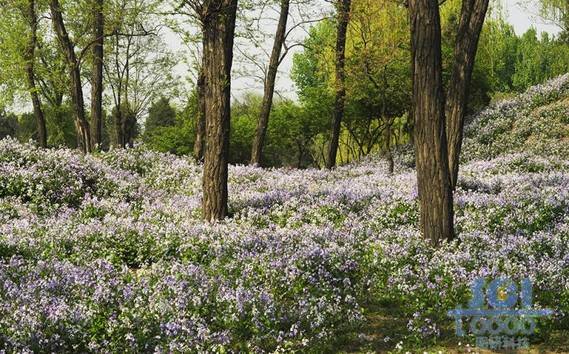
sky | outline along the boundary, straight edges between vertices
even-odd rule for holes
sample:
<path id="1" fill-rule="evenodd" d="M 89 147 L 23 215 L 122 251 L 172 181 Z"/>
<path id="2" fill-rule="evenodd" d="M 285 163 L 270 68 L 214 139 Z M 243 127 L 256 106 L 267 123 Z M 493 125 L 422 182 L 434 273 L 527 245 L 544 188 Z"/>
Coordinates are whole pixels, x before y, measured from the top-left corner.
<path id="1" fill-rule="evenodd" d="M 522 34 L 533 26 L 540 32 L 558 33 L 559 29 L 555 26 L 546 24 L 535 15 L 539 12 L 536 6 L 538 0 L 526 0 L 525 3 L 529 3 L 531 5 L 523 5 L 522 1 L 518 0 L 504 0 L 505 4 L 504 7 L 507 13 L 508 22 L 509 22 L 513 25 L 515 30 L 518 35 Z"/>

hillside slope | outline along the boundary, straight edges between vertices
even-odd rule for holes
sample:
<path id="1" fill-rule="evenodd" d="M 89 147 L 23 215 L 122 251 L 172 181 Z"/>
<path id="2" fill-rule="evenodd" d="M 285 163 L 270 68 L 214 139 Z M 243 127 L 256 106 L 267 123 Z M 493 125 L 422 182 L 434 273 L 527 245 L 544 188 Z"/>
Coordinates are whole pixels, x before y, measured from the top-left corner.
<path id="1" fill-rule="evenodd" d="M 465 136 L 465 146 L 463 154 L 463 160 L 468 161 L 493 158 L 505 154 L 517 152 L 531 152 L 539 155 L 569 157 L 569 74 L 565 74 L 542 85 L 532 87 L 525 93 L 508 100 L 504 100 L 491 105 L 480 113 L 471 118 L 466 127 Z"/>

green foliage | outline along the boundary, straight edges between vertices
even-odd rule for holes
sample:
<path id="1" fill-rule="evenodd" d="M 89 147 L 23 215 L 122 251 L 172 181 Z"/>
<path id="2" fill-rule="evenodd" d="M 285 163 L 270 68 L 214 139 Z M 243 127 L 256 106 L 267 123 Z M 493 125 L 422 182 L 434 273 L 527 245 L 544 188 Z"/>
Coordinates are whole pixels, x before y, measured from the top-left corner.
<path id="1" fill-rule="evenodd" d="M 314 138 L 327 128 L 328 118 L 323 119 L 315 112 L 311 114 L 302 106 L 294 102 L 286 100 L 277 100 L 273 105 L 269 122 L 264 151 L 264 164 L 271 167 L 278 166 L 288 166 L 304 168 L 313 164 L 314 144 Z M 262 96 L 250 94 L 244 97 L 242 101 L 234 104 L 232 110 L 230 162 L 237 164 L 245 164 L 249 162 L 252 142 L 260 110 Z"/>
<path id="2" fill-rule="evenodd" d="M 11 137 L 16 137 L 17 132 L 19 128 L 18 118 L 13 114 L 6 114 L 6 112 L 0 111 L 0 139 L 10 136 Z"/>
<path id="3" fill-rule="evenodd" d="M 186 106 L 182 111 L 177 111 L 172 107 L 167 99 L 162 99 L 151 107 L 145 128 L 145 132 L 143 138 L 145 144 L 153 150 L 161 152 L 167 152 L 178 155 L 188 155 L 192 153 L 195 139 L 195 123 L 197 115 L 197 94 L 194 92 L 189 98 Z"/>
<path id="4" fill-rule="evenodd" d="M 561 29 L 560 39 L 566 43 L 569 43 L 569 5 L 566 0 L 540 0 L 540 14 L 543 19 L 550 23 L 555 25 Z"/>
<path id="5" fill-rule="evenodd" d="M 149 110 L 148 117 L 145 124 L 145 134 L 151 134 L 156 129 L 164 127 L 173 127 L 176 123 L 176 110 L 171 106 L 168 98 L 162 97 L 152 105 Z"/>
<path id="6" fill-rule="evenodd" d="M 245 164 L 249 162 L 256 125 L 260 112 L 262 97 L 254 94 L 248 94 L 239 102 L 235 102 L 232 107 L 230 143 L 230 155 L 229 159 L 231 163 L 238 163 Z M 269 126 L 274 123 L 269 118 Z"/>
<path id="7" fill-rule="evenodd" d="M 53 146 L 65 146 L 75 148 L 77 145 L 77 141 L 73 113 L 71 107 L 67 104 L 60 107 L 52 106 L 47 106 L 45 110 L 47 130 L 48 132 L 48 145 Z"/>

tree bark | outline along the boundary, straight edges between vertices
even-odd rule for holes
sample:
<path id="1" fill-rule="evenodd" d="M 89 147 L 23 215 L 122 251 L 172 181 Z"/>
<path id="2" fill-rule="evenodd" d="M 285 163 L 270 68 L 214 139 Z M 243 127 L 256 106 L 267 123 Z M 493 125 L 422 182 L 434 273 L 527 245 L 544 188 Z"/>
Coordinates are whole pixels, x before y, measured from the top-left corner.
<path id="1" fill-rule="evenodd" d="M 103 125 L 102 108 L 103 78 L 103 57 L 104 35 L 104 23 L 103 4 L 104 0 L 93 0 L 93 7 L 94 25 L 93 29 L 94 41 L 92 50 L 93 60 L 91 91 L 91 122 L 93 130 L 92 145 L 93 149 L 100 148 L 102 143 L 102 129 Z"/>
<path id="2" fill-rule="evenodd" d="M 458 177 L 459 165 L 459 161 L 462 145 L 464 122 L 471 79 L 480 36 L 489 4 L 489 0 L 463 0 L 461 12 L 461 17 L 457 34 L 454 52 L 454 63 L 446 97 L 446 106 L 447 134 L 449 158 L 449 164 L 452 190 L 455 190 Z"/>
<path id="3" fill-rule="evenodd" d="M 351 0 L 337 0 L 337 16 L 338 20 L 337 27 L 336 54 L 336 70 L 335 86 L 336 94 L 334 110 L 334 118 L 332 128 L 332 135 L 328 152 L 328 157 L 326 163 L 326 168 L 331 169 L 336 165 L 336 161 L 341 125 L 344 115 L 346 89 L 345 91 L 345 51 L 347 32 L 350 14 Z"/>
<path id="4" fill-rule="evenodd" d="M 290 0 L 281 0 L 280 15 L 275 36 L 273 47 L 269 63 L 269 67 L 265 77 L 264 88 L 264 92 L 260 114 L 257 125 L 255 138 L 253 142 L 250 165 L 260 165 L 262 162 L 262 152 L 267 131 L 269 118 L 273 102 L 274 91 L 277 72 L 281 59 L 281 52 L 286 36 L 286 31 L 289 12 Z"/>
<path id="5" fill-rule="evenodd" d="M 82 88 L 79 64 L 76 54 L 74 50 L 74 45 L 71 40 L 65 27 L 60 4 L 58 0 L 50 0 L 50 10 L 54 29 L 65 57 L 67 66 L 70 74 L 71 86 L 71 97 L 75 115 L 75 123 L 79 139 L 84 153 L 91 153 L 91 140 L 89 123 L 86 119 L 85 115 L 84 100 Z"/>
<path id="6" fill-rule="evenodd" d="M 206 4 L 205 15 L 202 19 L 204 38 L 204 55 L 206 88 L 205 92 L 206 116 L 206 139 L 203 179 L 203 197 L 202 206 L 204 219 L 208 221 L 220 220 L 226 217 L 228 213 L 228 191 L 227 187 L 228 173 L 228 162 L 230 123 L 230 105 L 231 73 L 236 14 L 238 0 L 211 0 Z"/>
<path id="7" fill-rule="evenodd" d="M 28 87 L 30 93 L 36 121 L 38 134 L 38 142 L 41 147 L 46 148 L 47 146 L 47 132 L 45 118 L 42 107 L 35 80 L 34 61 L 35 63 L 35 52 L 37 45 L 37 30 L 38 26 L 35 0 L 29 0 L 27 4 L 27 11 L 24 11 L 30 28 L 30 36 L 28 44 L 24 54 L 26 75 Z"/>
<path id="8" fill-rule="evenodd" d="M 415 145 L 417 165 L 417 179 L 420 204 L 420 224 L 423 237 L 428 238 L 433 245 L 437 245 L 443 240 L 450 240 L 454 238 L 453 221 L 453 203 L 448 164 L 447 144 L 445 130 L 444 107 L 444 96 L 442 74 L 441 43 L 440 17 L 438 0 L 409 0 L 409 9 L 411 34 L 413 85 L 413 96 L 412 109 L 415 122 Z"/>
<path id="9" fill-rule="evenodd" d="M 202 62 L 202 67 L 200 70 L 198 79 L 197 84 L 197 93 L 198 113 L 196 121 L 196 138 L 194 144 L 194 154 L 195 158 L 199 161 L 203 161 L 205 148 L 206 123 L 205 116 L 206 105 L 205 104 L 205 79 L 204 66 Z"/>

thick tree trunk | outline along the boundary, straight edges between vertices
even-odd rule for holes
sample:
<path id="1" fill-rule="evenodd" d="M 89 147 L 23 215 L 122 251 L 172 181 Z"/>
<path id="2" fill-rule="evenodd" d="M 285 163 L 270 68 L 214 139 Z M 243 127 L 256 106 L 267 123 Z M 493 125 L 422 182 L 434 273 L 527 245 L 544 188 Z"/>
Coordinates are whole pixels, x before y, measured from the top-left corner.
<path id="1" fill-rule="evenodd" d="M 281 0 L 280 15 L 269 64 L 268 70 L 266 74 L 264 85 L 264 92 L 261 110 L 257 125 L 255 138 L 253 142 L 250 165 L 260 165 L 262 161 L 262 152 L 267 131 L 269 118 L 273 102 L 275 83 L 277 73 L 280 62 L 281 51 L 286 37 L 287 20 L 288 20 L 290 0 Z"/>
<path id="2" fill-rule="evenodd" d="M 74 46 L 70 39 L 64 23 L 61 7 L 58 0 L 50 0 L 50 9 L 53 26 L 65 57 L 67 66 L 70 74 L 71 88 L 71 97 L 76 119 L 75 123 L 77 131 L 81 144 L 83 152 L 88 153 L 91 151 L 91 140 L 89 124 L 85 116 L 84 100 L 82 88 L 79 64 L 74 50 Z"/>
<path id="3" fill-rule="evenodd" d="M 205 102 L 205 79 L 204 66 L 202 62 L 202 67 L 200 71 L 197 83 L 197 93 L 198 113 L 196 121 L 196 136 L 194 146 L 194 154 L 195 158 L 199 161 L 203 161 L 205 148 L 206 123 L 205 116 L 206 105 Z"/>
<path id="4" fill-rule="evenodd" d="M 41 147 L 46 148 L 47 146 L 47 132 L 45 119 L 36 85 L 34 68 L 35 56 L 35 50 L 37 46 L 37 28 L 38 26 L 35 0 L 29 0 L 25 14 L 29 24 L 30 30 L 30 38 L 24 54 L 26 63 L 25 68 L 28 87 L 30 93 L 36 121 L 38 134 L 38 142 Z"/>
<path id="5" fill-rule="evenodd" d="M 336 160 L 342 121 L 344 116 L 345 100 L 346 91 L 345 90 L 345 50 L 347 33 L 347 29 L 349 21 L 351 4 L 351 0 L 337 0 L 337 20 L 336 61 L 336 70 L 335 86 L 336 94 L 334 110 L 334 118 L 332 128 L 332 135 L 328 152 L 328 157 L 326 163 L 326 167 L 330 169 L 336 165 Z"/>
<path id="6" fill-rule="evenodd" d="M 454 65 L 448 88 L 446 100 L 446 109 L 447 133 L 451 187 L 455 190 L 458 177 L 459 165 L 459 161 L 462 145 L 464 122 L 467 106 L 467 102 L 469 94 L 469 89 L 479 40 L 488 7 L 489 0 L 463 0 L 462 4 L 461 17 L 457 34 L 454 52 Z"/>
<path id="7" fill-rule="evenodd" d="M 453 222 L 453 204 L 448 165 L 447 145 L 445 129 L 441 50 L 441 33 L 438 0 L 409 0 L 409 9 L 411 29 L 413 80 L 413 103 L 412 107 L 415 123 L 415 144 L 417 167 L 417 179 L 420 204 L 420 223 L 423 236 L 431 241 L 435 246 L 442 240 L 450 240 L 454 237 Z"/>
<path id="8" fill-rule="evenodd" d="M 94 29 L 93 27 L 94 42 L 92 51 L 93 57 L 93 61 L 91 89 L 91 124 L 93 129 L 92 140 L 93 149 L 101 147 L 102 141 L 102 129 L 103 125 L 102 108 L 103 78 L 103 56 L 104 34 L 104 25 L 103 0 L 93 0 Z"/>
<path id="9" fill-rule="evenodd" d="M 231 70 L 233 58 L 233 48 L 236 13 L 238 0 L 210 0 L 203 19 L 204 47 L 204 65 L 206 84 L 205 96 L 206 110 L 206 139 L 203 179 L 203 197 L 202 206 L 204 219 L 208 221 L 220 220 L 226 217 L 228 212 L 227 202 L 228 198 L 227 182 L 228 178 L 228 162 L 230 123 L 230 104 Z"/>

